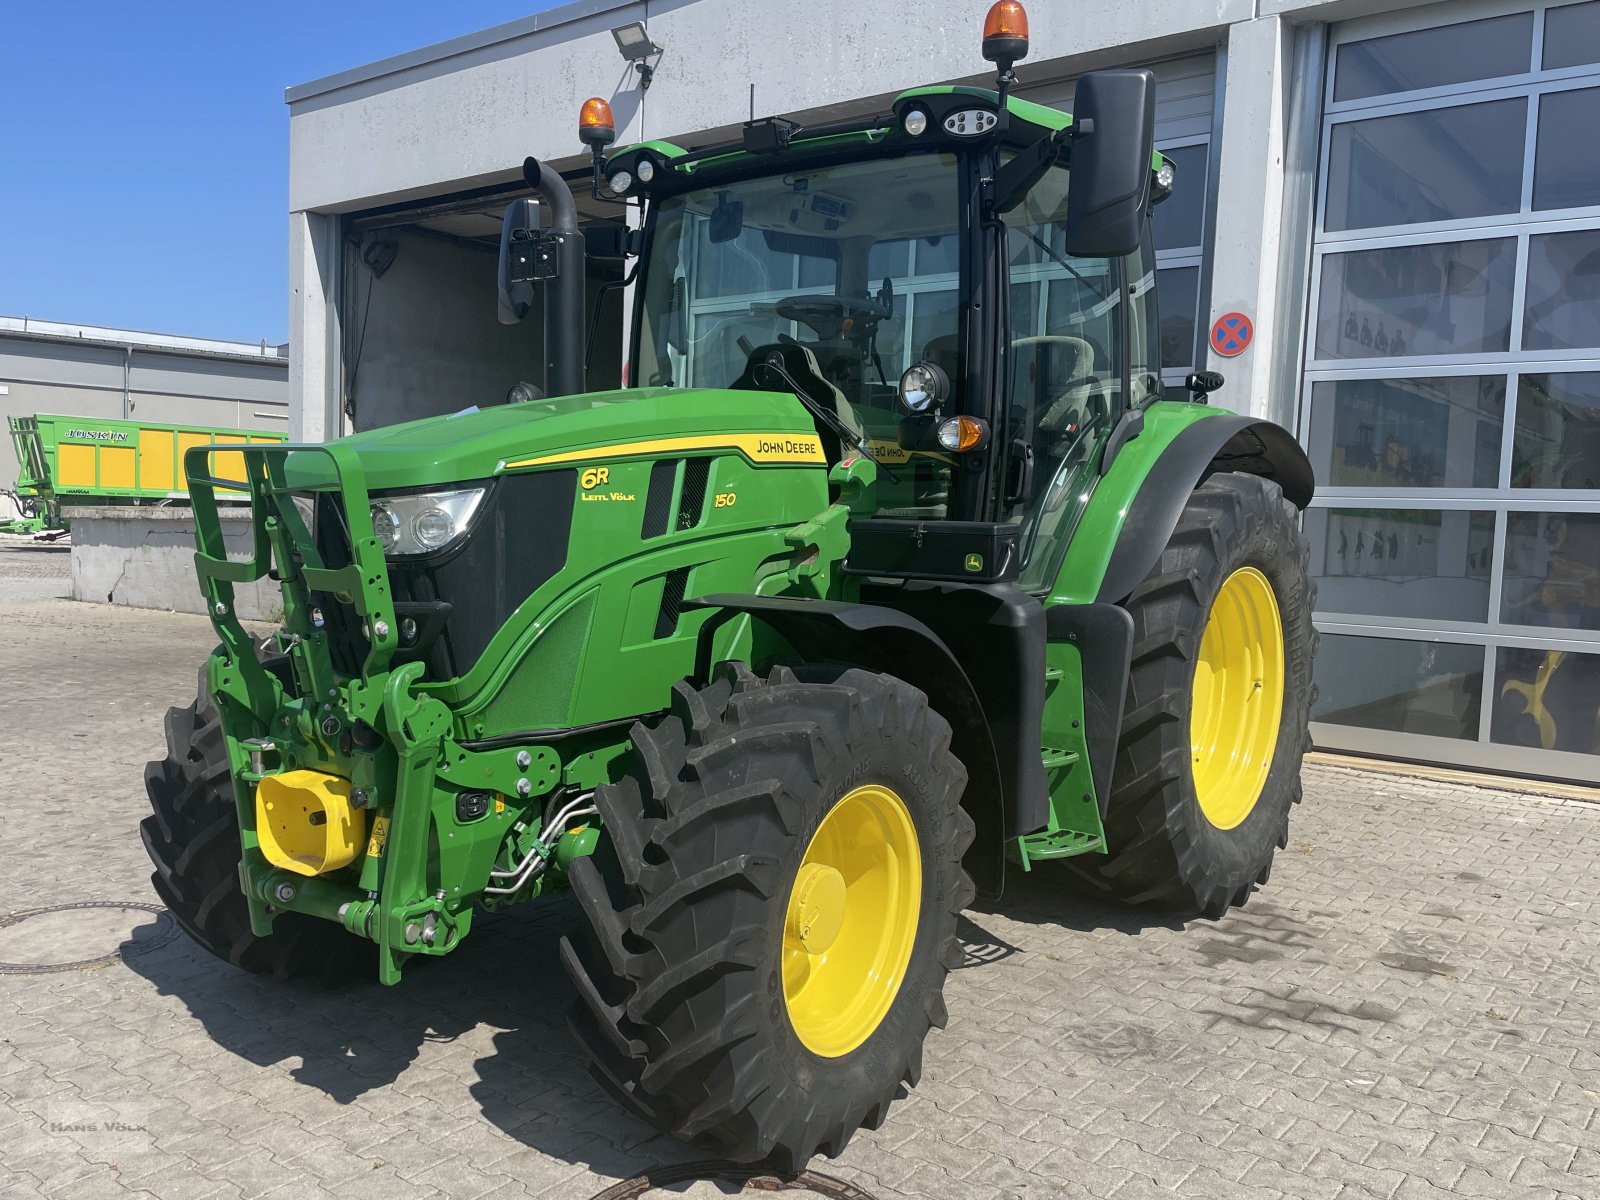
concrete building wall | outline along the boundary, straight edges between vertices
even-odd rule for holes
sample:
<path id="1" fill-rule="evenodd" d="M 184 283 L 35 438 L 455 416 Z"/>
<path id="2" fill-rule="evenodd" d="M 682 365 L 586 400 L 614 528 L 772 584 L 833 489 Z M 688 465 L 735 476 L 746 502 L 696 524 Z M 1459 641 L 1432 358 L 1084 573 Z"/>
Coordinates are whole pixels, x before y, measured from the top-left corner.
<path id="1" fill-rule="evenodd" d="M 46 413 L 284 431 L 289 423 L 288 361 L 273 347 L 263 352 L 244 344 L 211 342 L 89 327 L 47 325 L 40 331 L 16 318 L 0 318 L 0 418 Z M 17 459 L 9 436 L 0 440 L 0 488 L 10 489 L 17 477 Z M 12 515 L 8 501 L 0 501 L 0 518 Z"/>

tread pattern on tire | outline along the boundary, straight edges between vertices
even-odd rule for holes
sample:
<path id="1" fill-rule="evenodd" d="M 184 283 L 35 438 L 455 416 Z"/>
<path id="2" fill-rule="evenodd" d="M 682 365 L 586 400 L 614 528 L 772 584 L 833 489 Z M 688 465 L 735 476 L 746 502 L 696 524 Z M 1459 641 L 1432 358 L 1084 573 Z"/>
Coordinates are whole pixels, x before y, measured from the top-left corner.
<path id="1" fill-rule="evenodd" d="M 1071 861 L 1070 871 L 1093 892 L 1125 902 L 1215 918 L 1246 901 L 1254 887 L 1268 881 L 1273 851 L 1286 845 L 1289 811 L 1301 800 L 1300 764 L 1310 745 L 1309 714 L 1315 691 L 1310 672 L 1318 638 L 1312 625 L 1315 589 L 1309 578 L 1309 545 L 1299 529 L 1299 514 L 1275 483 L 1252 475 L 1218 472 L 1196 488 L 1158 564 L 1123 603 L 1136 623 L 1131 674 L 1106 825 L 1108 853 Z M 1211 602 L 1226 575 L 1241 564 L 1259 566 L 1274 584 L 1285 632 L 1287 658 L 1286 705 L 1273 765 L 1255 811 L 1236 831 L 1214 831 L 1201 816 L 1192 791 L 1188 720 L 1194 667 Z"/>
<path id="2" fill-rule="evenodd" d="M 947 1020 L 941 992 L 946 972 L 963 959 L 954 920 L 974 892 L 959 864 L 974 829 L 959 802 L 967 774 L 949 752 L 950 730 L 919 691 L 898 680 L 853 668 L 778 667 L 763 681 L 739 664 L 725 664 L 703 691 L 679 683 L 669 715 L 655 727 L 634 726 L 631 773 L 595 795 L 607 834 L 596 857 L 575 862 L 570 876 L 584 918 L 560 951 L 578 994 L 569 1023 L 598 1080 L 656 1127 L 728 1159 L 798 1170 L 818 1151 L 837 1156 L 858 1126 L 878 1127 L 901 1086 L 918 1082 L 925 1034 Z M 850 771 L 852 748 L 876 731 L 897 744 L 943 807 L 925 889 L 917 947 L 891 1011 L 861 1050 L 833 1061 L 810 1056 L 790 1030 L 771 970 L 792 874 L 818 812 L 807 811 L 820 783 Z"/>
<path id="3" fill-rule="evenodd" d="M 242 849 L 221 721 L 205 688 L 203 670 L 196 702 L 168 710 L 164 722 L 167 756 L 147 764 L 144 781 L 152 812 L 140 824 L 141 837 L 155 870 L 150 878 L 155 891 L 184 931 L 210 953 L 252 973 L 271 974 L 281 979 L 308 977 L 333 985 L 356 977 L 375 977 L 376 947 L 328 921 L 296 913 L 279 914 L 270 938 L 253 934 L 238 872 Z"/>

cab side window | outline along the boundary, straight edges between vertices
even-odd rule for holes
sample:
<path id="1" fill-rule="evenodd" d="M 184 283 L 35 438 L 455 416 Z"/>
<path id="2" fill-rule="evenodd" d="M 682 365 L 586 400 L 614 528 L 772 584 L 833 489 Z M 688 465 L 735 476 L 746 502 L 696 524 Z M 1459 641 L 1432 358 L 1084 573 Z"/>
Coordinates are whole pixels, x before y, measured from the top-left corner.
<path id="1" fill-rule="evenodd" d="M 1011 440 L 1023 442 L 1031 476 L 1024 481 L 1013 478 L 1013 503 L 1005 518 L 1021 524 L 1022 586 L 1038 590 L 1050 586 L 1048 576 L 1082 505 L 1086 479 L 1098 462 L 1098 451 L 1123 408 L 1125 343 L 1139 339 L 1124 327 L 1128 311 L 1123 260 L 1073 258 L 1066 254 L 1064 226 L 1069 169 L 1059 165 L 1048 171 L 1020 205 L 1005 215 L 1010 273 L 1011 357 L 1007 416 Z"/>
<path id="2" fill-rule="evenodd" d="M 1161 354 L 1156 286 L 1156 262 L 1150 222 L 1146 222 L 1144 236 L 1139 250 L 1125 260 L 1129 297 L 1129 361 L 1131 386 L 1130 401 L 1135 408 L 1162 397 Z"/>

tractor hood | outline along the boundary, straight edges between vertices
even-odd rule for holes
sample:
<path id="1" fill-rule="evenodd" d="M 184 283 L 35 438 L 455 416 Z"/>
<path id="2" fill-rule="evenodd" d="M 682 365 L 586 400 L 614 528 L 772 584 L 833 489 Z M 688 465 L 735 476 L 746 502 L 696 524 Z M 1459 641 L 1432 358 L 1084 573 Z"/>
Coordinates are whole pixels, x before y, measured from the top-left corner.
<path id="1" fill-rule="evenodd" d="M 370 493 L 407 489 L 488 478 L 507 471 L 534 468 L 592 450 L 598 454 L 651 453 L 650 443 L 716 435 L 816 435 L 812 418 L 793 396 L 770 392 L 715 389 L 641 388 L 601 392 L 463 411 L 363 432 L 341 439 L 341 444 L 357 452 Z M 311 489 L 336 486 L 330 460 L 322 454 L 291 454 L 286 472 L 293 487 Z"/>

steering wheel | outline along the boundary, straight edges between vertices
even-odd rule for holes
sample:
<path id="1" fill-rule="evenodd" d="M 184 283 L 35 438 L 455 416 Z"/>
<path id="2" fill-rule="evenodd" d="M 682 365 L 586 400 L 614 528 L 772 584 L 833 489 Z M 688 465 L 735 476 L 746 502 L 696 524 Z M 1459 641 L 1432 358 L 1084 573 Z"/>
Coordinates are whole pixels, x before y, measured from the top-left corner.
<path id="1" fill-rule="evenodd" d="M 865 297 L 843 297 L 827 295 L 802 295 L 788 297 L 776 303 L 774 310 L 778 317 L 805 325 L 816 333 L 821 341 L 837 340 L 846 331 L 846 325 L 871 327 L 891 314 L 879 301 Z"/>

